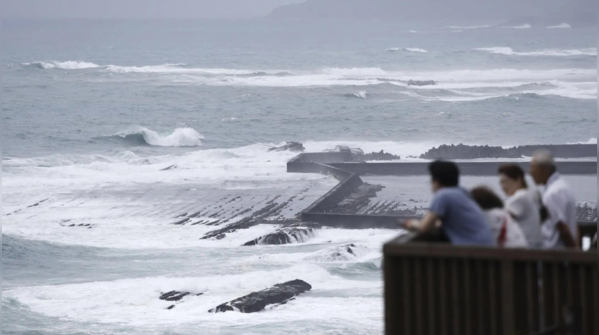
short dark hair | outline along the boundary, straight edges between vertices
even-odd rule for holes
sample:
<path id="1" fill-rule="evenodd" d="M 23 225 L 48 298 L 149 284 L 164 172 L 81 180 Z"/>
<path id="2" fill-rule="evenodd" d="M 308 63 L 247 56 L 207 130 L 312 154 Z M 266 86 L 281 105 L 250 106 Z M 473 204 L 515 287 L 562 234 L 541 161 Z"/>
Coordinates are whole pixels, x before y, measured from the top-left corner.
<path id="1" fill-rule="evenodd" d="M 519 180 L 523 180 L 522 181 L 524 188 L 528 188 L 527 181 L 526 183 L 525 173 L 521 166 L 516 164 L 504 164 L 506 165 L 502 165 L 498 170 L 498 174 L 502 174 L 515 181 Z"/>
<path id="2" fill-rule="evenodd" d="M 497 208 L 504 209 L 504 203 L 493 191 L 488 188 L 484 187 L 477 187 L 471 191 L 471 194 L 476 203 L 484 210 L 489 210 Z"/>
<path id="3" fill-rule="evenodd" d="M 446 161 L 435 161 L 429 165 L 429 171 L 431 175 L 433 181 L 438 182 L 441 186 L 446 187 L 455 187 L 459 185 L 460 173 L 458 166 L 455 163 Z"/>

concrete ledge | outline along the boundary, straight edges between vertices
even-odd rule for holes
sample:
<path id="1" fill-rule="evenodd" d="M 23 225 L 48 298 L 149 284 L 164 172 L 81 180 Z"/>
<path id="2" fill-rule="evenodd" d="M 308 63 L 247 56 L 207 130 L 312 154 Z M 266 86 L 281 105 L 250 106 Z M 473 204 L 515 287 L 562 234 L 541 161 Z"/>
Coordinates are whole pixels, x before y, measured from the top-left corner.
<path id="1" fill-rule="evenodd" d="M 396 163 L 335 163 L 329 164 L 335 167 L 344 170 L 360 175 L 381 175 L 404 176 L 421 176 L 428 175 L 428 167 L 429 163 L 421 162 L 398 162 Z M 467 162 L 457 163 L 461 171 L 461 175 L 468 176 L 495 176 L 500 166 L 507 163 L 512 163 L 514 162 Z M 558 169 L 561 174 L 566 175 L 597 175 L 597 162 L 558 162 Z M 518 163 L 525 171 L 529 170 L 530 163 Z"/>
<path id="2" fill-rule="evenodd" d="M 318 173 L 332 176 L 341 182 L 338 185 L 302 212 L 302 220 L 306 222 L 314 222 L 326 227 L 350 229 L 400 229 L 399 223 L 411 217 L 388 215 L 367 215 L 326 213 L 327 209 L 337 205 L 364 184 L 359 175 L 421 176 L 428 175 L 428 162 L 357 163 L 353 162 L 351 151 L 326 153 L 302 153 L 287 163 L 287 169 L 288 173 Z M 457 163 L 463 176 L 495 176 L 499 167 L 503 164 L 514 162 L 506 161 L 502 162 L 465 162 Z M 558 162 L 558 170 L 565 175 L 597 175 L 597 162 L 589 161 L 579 162 Z M 596 231 L 596 222 L 583 224 L 588 234 L 594 226 Z M 519 163 L 526 172 L 529 168 L 529 163 Z"/>

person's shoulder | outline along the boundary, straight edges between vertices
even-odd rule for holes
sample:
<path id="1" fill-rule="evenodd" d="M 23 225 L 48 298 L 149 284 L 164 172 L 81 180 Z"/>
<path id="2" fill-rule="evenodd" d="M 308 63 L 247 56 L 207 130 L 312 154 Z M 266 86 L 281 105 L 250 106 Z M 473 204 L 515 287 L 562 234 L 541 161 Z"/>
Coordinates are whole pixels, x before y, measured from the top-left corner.
<path id="1" fill-rule="evenodd" d="M 459 187 L 449 187 L 447 188 L 443 188 L 439 190 L 436 194 L 436 196 L 443 197 L 452 197 L 465 195 L 469 194 L 467 190 Z"/>

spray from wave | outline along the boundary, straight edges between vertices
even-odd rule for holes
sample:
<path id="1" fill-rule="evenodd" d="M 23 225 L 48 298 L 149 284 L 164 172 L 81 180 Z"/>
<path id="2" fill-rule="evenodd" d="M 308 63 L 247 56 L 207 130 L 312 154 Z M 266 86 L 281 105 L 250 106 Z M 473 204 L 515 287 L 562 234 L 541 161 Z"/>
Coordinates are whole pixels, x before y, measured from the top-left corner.
<path id="1" fill-rule="evenodd" d="M 39 62 L 25 63 L 21 65 L 26 66 L 33 67 L 46 70 L 51 69 L 77 70 L 84 69 L 99 68 L 100 66 L 96 64 L 88 62 L 69 61 L 63 62 L 58 62 L 54 61 L 50 62 L 45 62 L 37 61 Z"/>
<path id="2" fill-rule="evenodd" d="M 524 25 L 514 26 L 507 26 L 503 28 L 520 29 L 531 29 L 532 27 L 532 25 L 528 24 L 522 24 Z"/>
<path id="3" fill-rule="evenodd" d="M 420 53 L 427 53 L 428 51 L 424 49 L 418 48 L 390 48 L 385 51 L 390 52 L 398 52 L 402 51 Z"/>
<path id="4" fill-rule="evenodd" d="M 492 47 L 490 48 L 480 48 L 474 49 L 478 51 L 482 51 L 494 54 L 498 54 L 512 56 L 534 56 L 557 57 L 586 56 L 597 56 L 597 48 L 576 49 L 568 50 L 545 50 L 529 52 L 519 52 L 515 51 L 511 48 L 507 47 Z"/>
<path id="5" fill-rule="evenodd" d="M 561 24 L 553 26 L 551 26 L 545 27 L 548 29 L 570 29 L 573 27 L 570 24 L 566 23 L 561 23 Z"/>
<path id="6" fill-rule="evenodd" d="M 488 25 L 482 25 L 478 26 L 452 26 L 444 27 L 447 29 L 467 30 L 478 29 L 482 29 L 489 28 L 492 26 Z"/>
<path id="7" fill-rule="evenodd" d="M 203 135 L 191 128 L 178 128 L 174 130 L 174 132 L 168 135 L 163 135 L 151 129 L 141 127 L 132 131 L 122 132 L 112 137 L 123 138 L 127 144 L 140 146 L 145 145 L 167 147 L 197 147 L 202 145 Z"/>

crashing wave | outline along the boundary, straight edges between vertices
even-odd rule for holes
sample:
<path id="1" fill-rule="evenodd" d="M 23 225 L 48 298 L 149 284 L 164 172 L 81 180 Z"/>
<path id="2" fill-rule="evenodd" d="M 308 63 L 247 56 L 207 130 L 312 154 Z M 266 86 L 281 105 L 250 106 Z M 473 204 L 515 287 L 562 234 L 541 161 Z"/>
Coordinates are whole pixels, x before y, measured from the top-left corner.
<path id="1" fill-rule="evenodd" d="M 37 62 L 28 63 L 24 63 L 21 65 L 34 67 L 40 69 L 54 69 L 75 70 L 97 68 L 101 67 L 94 63 L 73 61 L 59 62 L 54 61 L 52 62 L 43 62 L 39 61 Z"/>
<path id="2" fill-rule="evenodd" d="M 424 49 L 418 48 L 390 48 L 385 51 L 390 52 L 396 52 L 403 51 L 419 53 L 427 53 L 428 51 Z"/>
<path id="3" fill-rule="evenodd" d="M 508 47 L 493 47 L 489 48 L 478 48 L 474 50 L 488 52 L 494 54 L 498 54 L 512 56 L 535 56 L 558 57 L 583 56 L 597 56 L 597 48 L 574 49 L 568 50 L 546 50 L 530 52 L 515 52 L 512 48 Z"/>
<path id="4" fill-rule="evenodd" d="M 524 25 L 514 26 L 509 26 L 503 28 L 520 29 L 531 29 L 532 27 L 532 25 L 528 24 L 522 24 Z"/>
<path id="5" fill-rule="evenodd" d="M 367 99 L 367 96 L 369 94 L 365 91 L 360 91 L 358 92 L 344 95 L 347 96 L 345 97 L 352 98 Z"/>
<path id="6" fill-rule="evenodd" d="M 558 25 L 545 27 L 548 29 L 570 29 L 573 27 L 569 24 L 564 22 Z"/>
<path id="7" fill-rule="evenodd" d="M 489 28 L 492 26 L 488 25 L 482 25 L 478 26 L 450 26 L 446 27 L 446 29 L 461 30 L 465 30 L 482 29 Z"/>
<path id="8" fill-rule="evenodd" d="M 143 127 L 132 131 L 119 133 L 116 137 L 124 139 L 126 143 L 137 146 L 146 145 L 168 147 L 197 147 L 202 145 L 202 140 L 205 138 L 198 132 L 191 128 L 176 128 L 173 133 L 169 135 L 162 135 L 157 132 Z"/>

